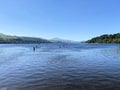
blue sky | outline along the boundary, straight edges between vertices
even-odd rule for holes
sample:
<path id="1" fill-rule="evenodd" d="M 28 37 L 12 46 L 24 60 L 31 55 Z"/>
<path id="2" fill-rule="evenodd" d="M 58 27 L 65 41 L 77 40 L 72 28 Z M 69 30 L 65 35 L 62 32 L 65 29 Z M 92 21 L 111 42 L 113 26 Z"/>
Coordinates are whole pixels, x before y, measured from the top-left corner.
<path id="1" fill-rule="evenodd" d="M 0 0 L 0 32 L 3 33 L 13 35 L 26 36 L 39 37 L 46 38 L 48 39 L 57 37 L 60 38 L 72 40 L 80 41 L 89 39 L 95 36 L 101 35 L 104 34 L 111 34 L 120 32 L 120 0 Z"/>

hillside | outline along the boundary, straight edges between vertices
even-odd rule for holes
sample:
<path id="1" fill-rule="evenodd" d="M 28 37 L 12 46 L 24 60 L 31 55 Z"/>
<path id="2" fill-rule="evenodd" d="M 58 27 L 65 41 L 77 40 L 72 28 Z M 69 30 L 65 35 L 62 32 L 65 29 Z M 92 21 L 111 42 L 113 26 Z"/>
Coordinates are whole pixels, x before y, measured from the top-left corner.
<path id="1" fill-rule="evenodd" d="M 88 43 L 120 43 L 120 33 L 116 33 L 118 34 L 107 34 L 96 37 L 91 39 L 85 42 Z"/>
<path id="2" fill-rule="evenodd" d="M 45 39 L 38 38 L 32 37 L 25 37 L 15 36 L 7 35 L 0 33 L 0 44 L 13 44 L 11 43 L 15 44 L 19 44 L 30 43 L 48 43 L 51 42 Z"/>
<path id="3" fill-rule="evenodd" d="M 77 41 L 68 40 L 59 38 L 55 38 L 51 39 L 51 41 L 59 43 L 76 43 Z"/>

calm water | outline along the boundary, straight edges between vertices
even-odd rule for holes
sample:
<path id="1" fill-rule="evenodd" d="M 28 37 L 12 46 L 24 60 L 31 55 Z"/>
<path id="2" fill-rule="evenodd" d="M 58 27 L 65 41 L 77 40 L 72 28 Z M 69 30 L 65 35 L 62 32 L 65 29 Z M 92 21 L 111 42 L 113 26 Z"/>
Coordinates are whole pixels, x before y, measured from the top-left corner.
<path id="1" fill-rule="evenodd" d="M 120 45 L 118 44 L 64 44 L 60 43 L 58 44 L 42 44 L 37 48 L 35 52 L 31 48 L 36 45 L 33 45 L 4 45 L 0 45 L 0 90 L 120 90 Z"/>

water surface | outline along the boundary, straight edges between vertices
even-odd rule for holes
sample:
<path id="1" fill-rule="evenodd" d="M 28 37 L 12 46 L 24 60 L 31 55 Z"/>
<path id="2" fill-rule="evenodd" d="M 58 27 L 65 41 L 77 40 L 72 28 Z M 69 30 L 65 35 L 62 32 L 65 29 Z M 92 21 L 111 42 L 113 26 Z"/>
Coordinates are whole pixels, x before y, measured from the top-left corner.
<path id="1" fill-rule="evenodd" d="M 40 46 L 36 49 L 35 53 L 32 49 L 32 47 L 36 45 L 32 44 L 28 44 L 30 45 L 24 44 L 16 44 L 18 45 L 13 44 L 7 45 L 1 44 L 0 47 L 0 90 L 119 90 L 120 88 L 120 45 L 118 44 L 85 44 L 77 43 L 71 44 L 58 43 L 54 44 L 42 44 L 37 46 Z"/>

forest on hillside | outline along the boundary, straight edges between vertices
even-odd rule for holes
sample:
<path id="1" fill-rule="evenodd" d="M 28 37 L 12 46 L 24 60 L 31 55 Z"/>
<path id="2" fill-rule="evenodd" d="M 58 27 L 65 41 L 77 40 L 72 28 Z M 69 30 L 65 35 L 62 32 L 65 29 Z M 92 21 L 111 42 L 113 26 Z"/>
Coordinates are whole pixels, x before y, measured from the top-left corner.
<path id="1" fill-rule="evenodd" d="M 96 37 L 91 39 L 85 42 L 88 43 L 120 43 L 120 33 L 116 33 L 118 34 L 107 34 Z"/>
<path id="2" fill-rule="evenodd" d="M 44 39 L 32 37 L 23 37 L 15 36 L 7 35 L 0 33 L 0 44 L 25 44 L 26 43 L 27 44 L 32 43 L 30 44 L 35 43 L 48 43 L 51 41 Z"/>

